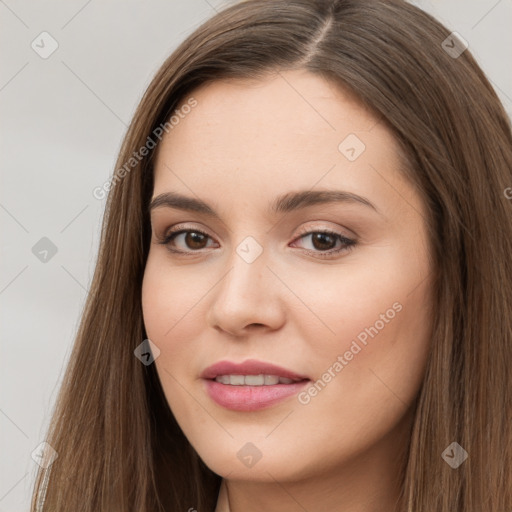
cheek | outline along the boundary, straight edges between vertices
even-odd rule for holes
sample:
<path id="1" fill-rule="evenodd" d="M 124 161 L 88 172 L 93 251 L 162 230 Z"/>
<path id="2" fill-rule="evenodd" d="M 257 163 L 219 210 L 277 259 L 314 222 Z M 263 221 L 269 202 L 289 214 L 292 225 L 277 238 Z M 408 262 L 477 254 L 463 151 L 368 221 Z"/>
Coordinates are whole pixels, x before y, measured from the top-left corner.
<path id="1" fill-rule="evenodd" d="M 170 272 L 168 266 L 158 258 L 151 258 L 151 252 L 146 265 L 142 286 L 142 302 L 143 318 L 147 336 L 160 350 L 160 354 L 155 360 L 155 367 L 167 402 L 179 424 L 183 428 L 181 422 L 189 413 L 194 414 L 190 403 L 186 402 L 187 395 L 179 384 L 185 384 L 184 380 L 194 374 L 192 354 L 197 354 L 199 349 L 194 347 L 200 338 L 201 322 L 196 318 L 198 309 L 193 307 L 200 299 L 190 290 L 198 290 L 195 286 L 191 285 L 190 280 L 185 280 L 177 268 Z"/>
<path id="2" fill-rule="evenodd" d="M 301 326 L 302 340 L 313 344 L 317 361 L 351 350 L 355 353 L 358 349 L 357 344 L 362 348 L 360 355 L 394 347 L 401 331 L 407 326 L 407 330 L 413 330 L 424 323 L 423 319 L 427 297 L 423 290 L 413 293 L 425 271 L 416 264 L 400 261 L 399 254 L 390 254 L 376 258 L 368 257 L 366 263 L 358 260 L 355 264 L 340 265 L 338 269 L 319 270 L 315 275 L 307 278 L 295 276 L 294 283 L 294 291 L 307 307 L 294 308 L 295 315 L 292 321 Z M 378 344 L 371 340 L 381 340 Z"/>
<path id="3" fill-rule="evenodd" d="M 426 262 L 421 256 L 411 257 L 403 251 L 388 254 L 364 265 L 359 260 L 357 268 L 342 267 L 335 278 L 315 280 L 314 292 L 308 291 L 307 283 L 303 282 L 299 292 L 314 312 L 317 312 L 323 323 L 302 321 L 302 338 L 310 344 L 309 353 L 314 354 L 311 363 L 318 383 L 311 390 L 311 395 L 303 395 L 304 403 L 316 401 L 320 410 L 334 400 L 344 404 L 354 412 L 358 410 L 365 417 L 364 409 L 374 412 L 390 400 L 395 401 L 398 408 L 395 412 L 399 414 L 402 406 L 411 405 L 421 384 L 430 346 L 431 326 L 431 293 Z"/>
<path id="4" fill-rule="evenodd" d="M 192 274 L 184 268 L 174 267 L 171 272 L 163 257 L 152 257 L 150 252 L 146 266 L 142 286 L 142 301 L 143 317 L 148 337 L 152 340 L 169 345 L 168 341 L 173 340 L 176 334 L 184 329 L 197 328 L 202 324 L 194 320 L 199 310 L 198 306 L 207 289 L 205 283 L 195 282 Z"/>
<path id="5" fill-rule="evenodd" d="M 331 325 L 337 333 L 336 342 L 318 343 L 310 347 L 311 360 L 316 372 L 316 380 L 298 398 L 301 405 L 295 415 L 296 425 L 312 425 L 319 438 L 330 440 L 329 446 L 338 446 L 336 450 L 327 451 L 323 458 L 324 464 L 335 464 L 340 455 L 355 450 L 364 450 L 393 431 L 402 420 L 417 396 L 423 377 L 430 337 L 430 319 L 426 312 L 425 304 L 427 290 L 419 287 L 411 294 L 408 284 L 395 281 L 392 294 L 388 292 L 387 283 L 378 291 L 375 287 L 359 292 L 357 308 L 351 303 L 332 306 Z M 302 447 L 314 454 L 315 445 Z M 311 331 L 308 339 L 315 340 Z"/>
<path id="6" fill-rule="evenodd" d="M 324 348 L 324 353 L 330 352 L 314 385 L 303 398 L 303 403 L 308 402 L 318 415 L 336 403 L 340 415 L 334 421 L 342 421 L 355 436 L 357 432 L 373 432 L 380 429 L 382 434 L 396 423 L 407 408 L 413 404 L 422 382 L 430 345 L 431 325 L 427 305 L 428 290 L 420 287 L 410 294 L 407 285 L 400 289 L 395 286 L 391 298 L 382 293 L 381 300 L 370 299 L 364 312 L 348 311 L 341 313 L 337 324 L 340 335 L 335 346 Z"/>
<path id="7" fill-rule="evenodd" d="M 206 353 L 204 344 L 206 325 L 206 312 L 208 293 L 215 285 L 218 279 L 211 276 L 211 272 L 191 270 L 191 266 L 170 265 L 165 255 L 150 252 L 145 269 L 142 287 L 142 302 L 143 318 L 147 336 L 160 349 L 160 356 L 154 361 L 164 390 L 170 405 L 180 400 L 184 392 L 179 383 L 183 384 L 197 378 L 199 369 L 206 365 L 201 363 Z"/>

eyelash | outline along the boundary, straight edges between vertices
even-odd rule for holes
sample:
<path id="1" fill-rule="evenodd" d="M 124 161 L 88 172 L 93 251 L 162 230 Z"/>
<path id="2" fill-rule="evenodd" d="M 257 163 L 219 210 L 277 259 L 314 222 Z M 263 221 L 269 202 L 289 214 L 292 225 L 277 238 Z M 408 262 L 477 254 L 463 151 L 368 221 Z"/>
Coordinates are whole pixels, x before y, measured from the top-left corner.
<path id="1" fill-rule="evenodd" d="M 339 233 L 325 229 L 326 230 L 319 229 L 302 232 L 296 240 L 312 234 L 325 234 L 330 235 L 338 239 L 345 246 L 341 248 L 324 252 L 311 250 L 304 250 L 307 254 L 322 258 L 329 258 L 335 255 L 345 252 L 349 252 L 353 249 L 357 242 L 344 236 Z M 211 239 L 210 235 L 199 229 L 181 229 L 177 227 L 162 238 L 157 240 L 157 243 L 166 246 L 170 252 L 186 256 L 190 256 L 194 253 L 200 253 L 200 250 L 184 251 L 171 248 L 170 244 L 178 234 L 194 232 L 200 234 Z"/>

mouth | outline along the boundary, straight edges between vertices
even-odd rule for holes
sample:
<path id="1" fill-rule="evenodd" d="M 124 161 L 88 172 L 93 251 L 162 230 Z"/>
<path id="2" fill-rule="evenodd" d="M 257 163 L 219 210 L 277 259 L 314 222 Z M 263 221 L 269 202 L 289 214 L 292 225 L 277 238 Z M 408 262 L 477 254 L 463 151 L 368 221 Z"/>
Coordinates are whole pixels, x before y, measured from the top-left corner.
<path id="1" fill-rule="evenodd" d="M 232 411 L 247 412 L 270 408 L 299 393 L 301 389 L 309 383 L 311 379 L 305 379 L 288 382 L 290 380 L 276 376 L 264 375 L 225 375 L 219 376 L 214 379 L 203 379 L 205 390 L 209 397 L 218 405 Z M 268 383 L 264 384 L 265 378 Z M 279 382 L 281 379 L 286 382 Z"/>
<path id="2" fill-rule="evenodd" d="M 293 371 L 276 365 L 255 360 L 248 360 L 242 363 L 236 363 L 228 361 L 221 361 L 207 368 L 201 375 L 206 393 L 216 404 L 226 409 L 233 411 L 245 412 L 256 411 L 269 408 L 295 395 L 312 380 L 308 377 L 297 373 Z"/>
<path id="3" fill-rule="evenodd" d="M 210 366 L 204 370 L 200 376 L 204 379 L 216 380 L 218 382 L 229 385 L 249 385 L 260 386 L 265 385 L 290 384 L 294 382 L 305 380 L 309 380 L 309 377 L 286 368 L 270 363 L 254 359 L 250 359 L 240 363 L 229 361 L 220 361 Z"/>
<path id="4" fill-rule="evenodd" d="M 308 379 L 293 379 L 277 375 L 262 374 L 254 375 L 246 375 L 230 374 L 228 375 L 219 375 L 212 379 L 208 379 L 225 385 L 236 386 L 264 386 L 287 385 L 310 380 Z"/>

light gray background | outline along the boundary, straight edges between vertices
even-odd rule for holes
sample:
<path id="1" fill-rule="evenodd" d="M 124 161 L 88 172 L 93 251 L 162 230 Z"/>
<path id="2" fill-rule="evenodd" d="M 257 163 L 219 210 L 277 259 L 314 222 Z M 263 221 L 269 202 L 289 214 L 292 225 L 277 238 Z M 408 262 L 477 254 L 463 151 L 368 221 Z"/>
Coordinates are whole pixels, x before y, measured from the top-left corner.
<path id="1" fill-rule="evenodd" d="M 0 78 L 2 181 L 0 200 L 0 220 L 2 228 L 2 250 L 0 286 L 2 340 L 0 415 L 1 449 L 0 512 L 27 511 L 36 470 L 31 454 L 44 438 L 57 392 L 70 351 L 91 278 L 98 245 L 100 224 L 105 201 L 93 198 L 92 190 L 109 179 L 113 171 L 118 150 L 133 112 L 151 78 L 166 57 L 185 37 L 223 5 L 220 0 L 140 1 L 131 0 L 103 2 L 98 0 L 46 1 L 0 0 L 2 59 Z M 414 2 L 469 41 L 469 48 L 487 74 L 510 115 L 512 111 L 512 0 L 448 1 Z M 46 30 L 58 43 L 58 49 L 47 59 L 41 58 L 30 46 Z M 43 237 L 48 237 L 59 251 L 46 262 L 39 261 L 31 249 Z"/>

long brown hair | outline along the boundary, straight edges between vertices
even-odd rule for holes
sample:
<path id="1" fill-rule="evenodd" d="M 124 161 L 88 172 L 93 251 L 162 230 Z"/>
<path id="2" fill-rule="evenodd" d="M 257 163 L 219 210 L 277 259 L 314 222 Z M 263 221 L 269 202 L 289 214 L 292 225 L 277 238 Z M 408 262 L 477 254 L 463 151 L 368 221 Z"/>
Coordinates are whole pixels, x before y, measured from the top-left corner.
<path id="1" fill-rule="evenodd" d="M 401 0 L 247 0 L 224 9 L 192 33 L 161 66 L 138 106 L 121 148 L 114 176 L 106 204 L 97 264 L 72 353 L 46 439 L 59 455 L 49 468 L 38 472 L 31 508 L 55 512 L 184 511 L 213 512 L 221 478 L 204 465 L 177 424 L 163 394 L 154 365 L 144 366 L 134 355 L 134 349 L 146 338 L 141 309 L 141 287 L 151 234 L 147 205 L 152 193 L 154 152 L 126 167 L 127 163 L 167 121 L 180 104 L 190 100 L 196 86 L 223 78 L 258 79 L 284 69 L 304 69 L 337 83 L 373 111 L 394 134 L 408 162 L 404 172 L 421 193 L 429 212 L 427 222 L 435 267 L 436 306 L 433 322 L 432 347 L 420 392 L 403 477 L 403 491 L 396 512 L 503 512 L 512 510 L 512 329 L 512 192 L 512 146 L 511 123 L 494 91 L 468 49 L 463 50 L 447 28 L 420 9 Z M 454 441 L 467 451 L 468 459 L 455 470 L 441 458 L 442 452 Z M 449 48 L 460 48 L 458 57 Z"/>

